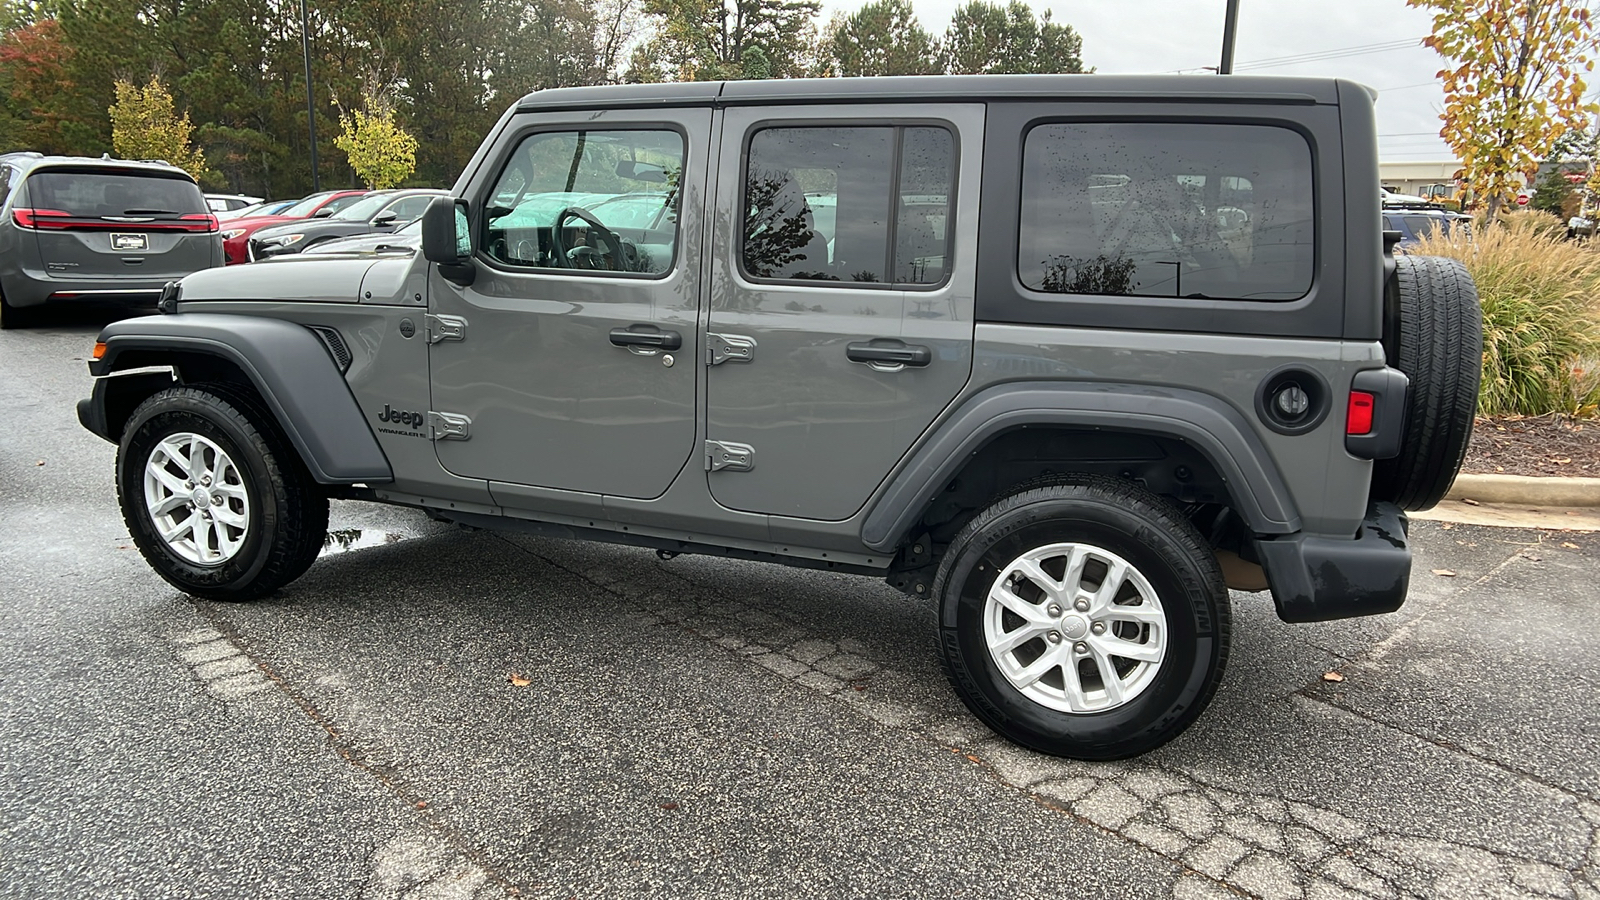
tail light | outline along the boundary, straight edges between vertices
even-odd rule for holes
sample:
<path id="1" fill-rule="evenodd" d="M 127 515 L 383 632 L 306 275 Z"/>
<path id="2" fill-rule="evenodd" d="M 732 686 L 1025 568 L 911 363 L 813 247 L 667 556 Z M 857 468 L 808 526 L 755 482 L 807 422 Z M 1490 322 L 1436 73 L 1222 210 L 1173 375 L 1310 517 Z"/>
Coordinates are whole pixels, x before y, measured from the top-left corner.
<path id="1" fill-rule="evenodd" d="M 1346 433 L 1350 435 L 1366 435 L 1372 433 L 1375 402 L 1374 394 L 1361 391 L 1352 390 L 1349 396 Z"/>
<path id="2" fill-rule="evenodd" d="M 193 232 L 215 232 L 219 230 L 219 221 L 214 213 L 197 213 L 179 216 L 180 229 Z"/>
<path id="3" fill-rule="evenodd" d="M 49 209 L 25 208 L 19 207 L 13 209 L 13 220 L 17 226 L 27 228 L 67 227 L 68 222 L 51 222 L 50 218 L 71 219 L 71 214 L 65 211 Z"/>

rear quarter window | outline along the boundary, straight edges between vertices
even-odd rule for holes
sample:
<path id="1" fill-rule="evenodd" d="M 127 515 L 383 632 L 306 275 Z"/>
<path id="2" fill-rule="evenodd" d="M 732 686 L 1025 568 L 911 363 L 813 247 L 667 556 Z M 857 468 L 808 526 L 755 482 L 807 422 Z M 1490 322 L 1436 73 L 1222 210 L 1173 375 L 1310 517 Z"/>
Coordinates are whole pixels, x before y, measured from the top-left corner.
<path id="1" fill-rule="evenodd" d="M 1266 125 L 1132 122 L 1043 123 L 1031 129 L 1025 138 L 1017 264 L 1018 277 L 1026 288 L 1048 294 L 1274 301 L 1299 300 L 1311 289 L 1315 261 L 1312 156 L 1307 139 L 1291 129 Z"/>

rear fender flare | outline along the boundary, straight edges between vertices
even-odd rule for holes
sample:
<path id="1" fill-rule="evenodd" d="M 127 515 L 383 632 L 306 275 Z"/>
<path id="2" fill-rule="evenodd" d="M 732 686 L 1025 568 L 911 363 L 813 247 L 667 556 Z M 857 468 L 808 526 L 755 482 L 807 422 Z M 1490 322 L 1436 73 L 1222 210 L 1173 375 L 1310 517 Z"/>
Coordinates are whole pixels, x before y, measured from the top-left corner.
<path id="1" fill-rule="evenodd" d="M 1154 435 L 1178 439 L 1193 446 L 1208 459 L 1225 480 L 1238 513 L 1255 533 L 1263 535 L 1291 534 L 1301 530 L 1301 520 L 1288 489 L 1259 436 L 1238 410 L 1216 397 L 1195 391 L 1126 384 L 1094 383 L 1024 382 L 991 387 L 966 400 L 928 435 L 882 491 L 862 524 L 862 543 L 878 552 L 891 552 L 909 532 L 938 493 L 978 450 L 1006 431 L 1032 426 L 1062 426 Z"/>
<path id="2" fill-rule="evenodd" d="M 90 364 L 91 375 L 104 376 L 125 369 L 167 365 L 162 360 L 200 353 L 230 362 L 246 375 L 318 484 L 392 482 L 392 470 L 356 400 L 324 345 L 308 328 L 286 321 L 252 316 L 216 314 L 179 314 L 135 318 L 111 323 L 98 337 L 106 346 L 103 356 Z"/>

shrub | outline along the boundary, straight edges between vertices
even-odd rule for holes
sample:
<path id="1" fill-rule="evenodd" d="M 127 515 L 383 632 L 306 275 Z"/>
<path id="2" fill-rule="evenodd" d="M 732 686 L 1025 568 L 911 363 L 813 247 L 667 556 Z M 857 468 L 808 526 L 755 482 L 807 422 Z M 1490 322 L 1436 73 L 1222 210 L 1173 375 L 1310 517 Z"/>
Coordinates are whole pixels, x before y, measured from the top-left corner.
<path id="1" fill-rule="evenodd" d="M 1460 259 L 1476 281 L 1483 308 L 1484 326 L 1483 380 L 1479 402 L 1480 413 L 1492 415 L 1540 415 L 1552 413 L 1592 417 L 1600 406 L 1600 252 L 1583 243 L 1563 240 L 1565 230 L 1549 227 L 1557 221 L 1546 213 L 1508 213 L 1497 225 L 1477 225 L 1473 234 L 1433 235 L 1418 243 L 1413 252 Z"/>

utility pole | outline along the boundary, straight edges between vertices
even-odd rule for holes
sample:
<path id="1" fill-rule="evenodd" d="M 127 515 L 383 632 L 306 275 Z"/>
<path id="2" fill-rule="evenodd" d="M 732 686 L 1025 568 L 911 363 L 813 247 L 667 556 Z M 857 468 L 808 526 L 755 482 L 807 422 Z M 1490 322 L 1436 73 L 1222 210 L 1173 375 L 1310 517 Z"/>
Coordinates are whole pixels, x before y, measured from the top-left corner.
<path id="1" fill-rule="evenodd" d="M 1221 59 L 1218 74 L 1227 75 L 1233 73 L 1235 43 L 1239 5 L 1239 0 L 1227 0 Z"/>
<path id="2" fill-rule="evenodd" d="M 309 29 L 306 0 L 300 0 L 300 13 L 302 29 L 302 44 L 306 85 L 310 157 L 313 179 L 313 192 L 320 192 L 320 179 L 317 156 L 317 143 L 311 61 L 309 46 Z"/>

